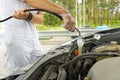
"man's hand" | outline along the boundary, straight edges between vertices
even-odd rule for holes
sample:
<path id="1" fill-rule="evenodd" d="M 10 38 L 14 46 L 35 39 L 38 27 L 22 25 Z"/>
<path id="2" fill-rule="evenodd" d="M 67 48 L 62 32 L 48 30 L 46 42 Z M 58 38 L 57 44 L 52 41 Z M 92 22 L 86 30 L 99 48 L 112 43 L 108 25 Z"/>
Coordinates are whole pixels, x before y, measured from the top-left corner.
<path id="1" fill-rule="evenodd" d="M 75 22 L 72 16 L 68 13 L 69 14 L 61 14 L 62 18 L 63 18 L 64 24 L 61 26 L 63 27 L 69 31 L 73 31 L 71 32 L 75 31 Z"/>
<path id="2" fill-rule="evenodd" d="M 29 12 L 23 12 L 27 9 L 20 9 L 22 10 L 18 10 L 14 11 L 13 17 L 17 19 L 25 19 L 29 16 Z"/>

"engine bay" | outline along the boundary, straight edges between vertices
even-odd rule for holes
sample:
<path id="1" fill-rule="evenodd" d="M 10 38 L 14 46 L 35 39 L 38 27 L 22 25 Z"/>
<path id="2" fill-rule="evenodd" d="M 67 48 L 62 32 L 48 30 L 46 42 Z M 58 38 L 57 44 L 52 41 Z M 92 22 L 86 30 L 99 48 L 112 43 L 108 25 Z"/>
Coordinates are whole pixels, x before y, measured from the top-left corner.
<path id="1" fill-rule="evenodd" d="M 120 58 L 119 60 L 120 54 L 120 29 L 118 28 L 119 29 L 114 29 L 97 32 L 97 33 L 89 35 L 82 37 L 78 37 L 64 44 L 62 44 L 51 50 L 41 59 L 40 59 L 25 73 L 21 75 L 17 75 L 8 77 L 9 79 L 6 80 L 119 80 L 120 75 L 119 74 L 120 71 L 119 66 Z M 116 74 L 118 75 L 113 75 Z"/>

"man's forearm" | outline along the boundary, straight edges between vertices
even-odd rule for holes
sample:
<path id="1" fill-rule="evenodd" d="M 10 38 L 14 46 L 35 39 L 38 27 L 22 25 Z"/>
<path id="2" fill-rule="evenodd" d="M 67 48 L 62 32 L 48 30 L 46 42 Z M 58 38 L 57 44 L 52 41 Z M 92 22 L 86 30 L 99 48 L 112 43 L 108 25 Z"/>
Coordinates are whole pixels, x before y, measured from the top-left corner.
<path id="1" fill-rule="evenodd" d="M 42 24 L 44 19 L 43 16 L 43 14 L 37 14 L 32 16 L 34 17 L 29 21 L 35 24 Z"/>
<path id="2" fill-rule="evenodd" d="M 67 14 L 68 12 L 66 9 L 59 6 L 58 5 L 48 1 L 49 0 L 23 0 L 25 3 L 35 8 L 46 10 L 57 14 Z"/>

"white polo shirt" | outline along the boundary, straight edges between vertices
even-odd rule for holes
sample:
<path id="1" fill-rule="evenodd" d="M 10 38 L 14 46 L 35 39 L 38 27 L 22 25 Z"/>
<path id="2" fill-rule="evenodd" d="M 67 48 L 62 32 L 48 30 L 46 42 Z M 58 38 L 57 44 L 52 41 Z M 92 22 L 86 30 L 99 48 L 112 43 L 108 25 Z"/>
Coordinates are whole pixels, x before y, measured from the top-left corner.
<path id="1" fill-rule="evenodd" d="M 39 42 L 38 38 L 37 33 L 33 24 L 29 22 L 24 20 L 20 20 L 13 18 L 9 20 L 0 24 L 2 24 L 2 37 L 1 41 L 3 46 L 5 50 L 5 55 L 4 53 L 5 59 L 4 57 L 5 61 L 5 67 L 9 68 L 8 69 L 11 73 L 26 65 L 31 61 L 35 59 L 37 56 L 41 56 L 44 55 L 41 45 Z M 28 6 L 23 3 L 22 1 L 18 0 L 0 0 L 0 20 L 4 19 L 12 15 L 15 10 L 19 10 L 25 8 L 32 8 Z"/>

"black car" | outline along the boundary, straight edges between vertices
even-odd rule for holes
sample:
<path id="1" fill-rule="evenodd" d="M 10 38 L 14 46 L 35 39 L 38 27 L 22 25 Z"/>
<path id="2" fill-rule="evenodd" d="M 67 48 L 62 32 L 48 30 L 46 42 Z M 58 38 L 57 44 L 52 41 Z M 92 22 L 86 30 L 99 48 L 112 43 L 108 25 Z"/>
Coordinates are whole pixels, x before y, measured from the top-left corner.
<path id="1" fill-rule="evenodd" d="M 1 80 L 120 80 L 120 56 L 120 28 L 115 28 L 117 29 L 112 29 L 108 30 L 100 31 L 93 34 L 82 37 L 78 37 L 56 47 L 48 51 L 47 54 L 39 58 L 35 61 L 18 71 L 16 71 L 16 72 Z"/>

